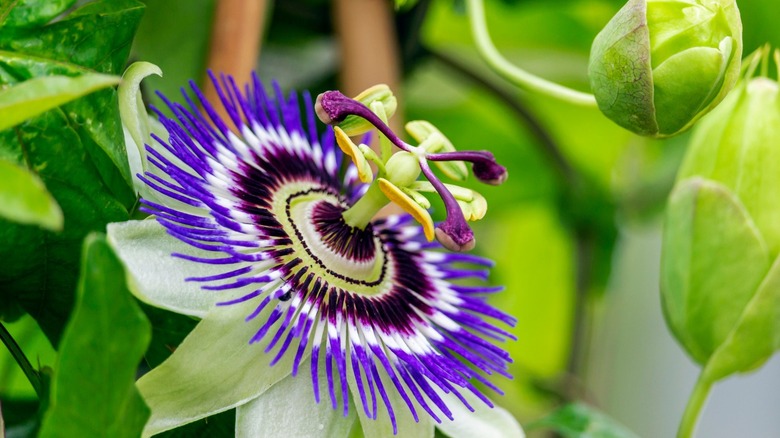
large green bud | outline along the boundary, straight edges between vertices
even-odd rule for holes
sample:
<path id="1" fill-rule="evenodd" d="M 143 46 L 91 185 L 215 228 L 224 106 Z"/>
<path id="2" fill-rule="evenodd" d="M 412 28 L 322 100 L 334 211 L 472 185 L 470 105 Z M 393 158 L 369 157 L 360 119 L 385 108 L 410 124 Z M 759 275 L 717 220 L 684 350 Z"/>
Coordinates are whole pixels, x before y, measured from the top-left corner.
<path id="1" fill-rule="evenodd" d="M 589 76 L 592 90 L 602 112 L 616 123 L 640 135 L 659 137 L 671 136 L 687 129 L 698 119 L 717 105 L 733 87 L 739 75 L 742 52 L 742 25 L 735 0 L 630 0 L 594 39 L 589 66 Z"/>
<path id="2" fill-rule="evenodd" d="M 711 382 L 736 372 L 748 371 L 760 365 L 780 347 L 780 199 L 780 89 L 777 82 L 766 77 L 752 78 L 751 68 L 747 76 L 719 106 L 697 124 L 667 210 L 663 243 L 661 290 L 665 315 L 673 333 L 693 359 L 705 366 L 704 377 Z"/>

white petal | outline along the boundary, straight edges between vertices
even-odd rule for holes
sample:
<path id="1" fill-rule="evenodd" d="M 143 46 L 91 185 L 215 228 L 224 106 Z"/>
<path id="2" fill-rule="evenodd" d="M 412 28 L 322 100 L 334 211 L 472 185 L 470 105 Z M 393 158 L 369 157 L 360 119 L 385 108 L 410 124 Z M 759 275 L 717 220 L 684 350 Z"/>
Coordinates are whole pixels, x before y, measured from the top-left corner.
<path id="1" fill-rule="evenodd" d="M 491 408 L 467 390 L 461 391 L 461 393 L 475 410 L 475 412 L 470 412 L 454 394 L 438 393 L 453 413 L 454 422 L 444 418 L 442 423 L 436 426 L 450 438 L 525 438 L 524 433 L 519 423 L 509 412 L 498 406 Z"/>
<path id="2" fill-rule="evenodd" d="M 210 311 L 167 360 L 140 379 L 137 384 L 142 396 L 153 412 L 144 430 L 144 436 L 150 436 L 244 404 L 258 397 L 291 373 L 291 366 L 294 354 L 288 354 L 272 368 L 269 364 L 276 352 L 264 353 L 268 340 L 249 345 L 249 341 L 268 316 L 268 309 L 251 322 L 245 322 L 245 317 L 257 306 L 255 302 L 216 308 Z"/>
<path id="3" fill-rule="evenodd" d="M 217 274 L 238 268 L 238 265 L 210 265 L 186 260 L 171 256 L 172 253 L 182 253 L 195 256 L 215 257 L 214 253 L 195 248 L 167 234 L 165 228 L 152 219 L 107 224 L 108 240 L 124 264 L 128 273 L 128 287 L 135 296 L 146 303 L 175 312 L 202 318 L 216 302 L 226 300 L 236 295 L 231 292 L 231 297 L 227 297 L 219 292 L 200 289 L 201 283 L 184 280 L 188 277 L 199 277 Z"/>
<path id="4" fill-rule="evenodd" d="M 332 408 L 328 399 L 321 399 L 320 403 L 315 403 L 310 372 L 310 360 L 302 362 L 297 377 L 289 376 L 283 379 L 255 400 L 238 407 L 237 411 L 235 436 L 239 438 L 338 437 L 347 437 L 356 420 L 355 409 L 351 409 L 347 417 L 343 416 L 341 406 L 336 411 Z M 324 366 L 319 366 L 319 382 L 327 382 Z"/>
<path id="5" fill-rule="evenodd" d="M 365 438 L 432 438 L 434 434 L 434 422 L 426 412 L 415 403 L 415 407 L 420 421 L 416 423 L 410 410 L 389 378 L 385 375 L 385 371 L 381 364 L 376 364 L 385 390 L 394 412 L 397 426 L 397 434 L 393 435 L 393 428 L 387 410 L 378 390 L 376 390 L 376 398 L 378 403 L 376 420 L 367 417 L 360 401 L 360 396 L 351 366 L 351 364 L 347 372 L 348 380 L 354 402 L 352 409 L 356 410 L 362 427 Z M 371 403 L 371 397 L 367 394 L 368 403 Z M 413 396 L 407 391 L 410 398 L 414 400 Z M 364 379 L 364 388 L 368 389 Z"/>

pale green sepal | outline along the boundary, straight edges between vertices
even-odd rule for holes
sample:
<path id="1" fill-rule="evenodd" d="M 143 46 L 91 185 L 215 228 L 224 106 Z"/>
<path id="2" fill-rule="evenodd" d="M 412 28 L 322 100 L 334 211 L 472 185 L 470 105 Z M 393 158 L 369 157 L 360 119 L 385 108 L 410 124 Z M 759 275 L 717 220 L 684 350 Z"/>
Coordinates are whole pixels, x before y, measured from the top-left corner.
<path id="1" fill-rule="evenodd" d="M 140 84 L 143 79 L 153 74 L 162 77 L 162 72 L 159 67 L 148 62 L 135 62 L 126 69 L 122 77 L 122 81 L 118 89 L 119 110 L 123 125 L 130 134 L 140 155 L 142 170 L 146 170 L 146 163 L 144 145 L 151 144 L 151 128 L 148 115 L 141 96 Z"/>
<path id="2" fill-rule="evenodd" d="M 397 434 L 393 434 L 393 428 L 385 403 L 377 393 L 377 419 L 372 419 L 366 416 L 354 376 L 351 365 L 348 361 L 347 379 L 354 402 L 353 407 L 357 412 L 364 438 L 433 438 L 435 421 L 417 404 L 413 401 L 420 422 L 415 421 L 408 406 L 400 395 L 392 382 L 381 369 L 379 373 L 384 388 L 393 410 L 397 427 Z M 371 403 L 370 395 L 367 401 Z M 410 396 L 411 401 L 415 398 Z"/>
<path id="3" fill-rule="evenodd" d="M 319 403 L 315 402 L 311 378 L 311 362 L 307 360 L 302 362 L 297 377 L 287 376 L 274 385 L 259 397 L 237 408 L 235 436 L 239 438 L 277 438 L 300 437 L 347 437 L 357 418 L 354 405 L 350 406 L 348 416 L 344 417 L 341 408 L 334 410 L 327 398 L 321 399 Z M 328 382 L 324 365 L 318 368 L 320 382 Z"/>
<path id="4" fill-rule="evenodd" d="M 194 256 L 210 258 L 215 257 L 214 253 L 195 248 L 169 235 L 163 227 L 154 218 L 141 221 L 131 221 L 107 224 L 108 240 L 127 269 L 128 275 L 128 287 L 137 298 L 151 305 L 175 312 L 203 318 L 216 302 L 231 298 L 214 291 L 201 290 L 201 283 L 184 280 L 189 277 L 200 277 L 222 273 L 230 269 L 237 269 L 238 265 L 227 268 L 223 265 L 212 265 L 190 261 L 171 256 L 172 253 L 182 253 Z"/>
<path id="5" fill-rule="evenodd" d="M 729 189 L 721 184 L 700 178 L 692 178 L 681 182 L 671 195 L 664 227 L 661 275 L 661 289 L 663 308 L 668 324 L 678 340 L 697 363 L 704 364 L 726 339 L 734 328 L 768 270 L 771 261 L 766 244 L 745 208 Z"/>
<path id="6" fill-rule="evenodd" d="M 712 380 L 718 380 L 736 372 L 744 372 L 753 370 L 762 364 L 776 351 L 780 348 L 780 257 L 778 257 L 752 299 L 745 308 L 735 328 L 720 347 L 713 355 L 707 365 L 708 375 Z"/>
<path id="7" fill-rule="evenodd" d="M 473 413 L 452 393 L 446 394 L 439 392 L 440 397 L 452 412 L 453 420 L 444 418 L 437 428 L 451 438 L 525 438 L 524 431 L 516 419 L 507 411 L 499 406 L 489 407 L 481 400 L 467 390 L 459 391 L 474 409 Z"/>
<path id="8" fill-rule="evenodd" d="M 262 395 L 278 382 L 290 375 L 294 354 L 286 354 L 275 366 L 269 366 L 276 350 L 269 353 L 263 352 L 272 335 L 257 343 L 248 343 L 268 317 L 271 306 L 253 320 L 246 323 L 245 319 L 258 305 L 254 299 L 244 303 L 213 308 L 184 340 L 167 360 L 140 379 L 137 385 L 145 401 L 152 411 L 152 415 L 144 430 L 143 436 L 147 437 L 247 403 Z M 306 378 L 300 374 L 297 379 Z M 307 361 L 308 352 L 303 361 Z"/>
<path id="9" fill-rule="evenodd" d="M 33 78 L 7 88 L 0 91 L 0 130 L 5 130 L 39 114 L 96 91 L 119 83 L 119 78 L 115 76 L 93 73 L 85 73 L 77 77 L 61 76 L 57 75 Z"/>
<path id="10" fill-rule="evenodd" d="M 592 90 L 602 112 L 619 125 L 638 134 L 656 137 L 669 137 L 691 127 L 693 123 L 717 105 L 734 86 L 739 75 L 742 50 L 742 25 L 735 0 L 713 0 L 704 4 L 698 1 L 678 0 L 630 0 L 594 39 L 588 70 Z"/>
<path id="11" fill-rule="evenodd" d="M 19 223 L 36 225 L 54 231 L 62 230 L 63 224 L 63 213 L 57 202 L 47 190 L 44 184 L 35 174 L 4 159 L 0 159 L 0 217 Z"/>

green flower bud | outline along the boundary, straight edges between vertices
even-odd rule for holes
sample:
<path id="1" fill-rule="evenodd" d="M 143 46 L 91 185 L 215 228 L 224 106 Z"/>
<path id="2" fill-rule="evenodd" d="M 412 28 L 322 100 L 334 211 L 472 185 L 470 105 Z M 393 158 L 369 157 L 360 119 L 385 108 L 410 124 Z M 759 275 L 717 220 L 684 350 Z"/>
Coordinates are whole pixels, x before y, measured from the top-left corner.
<path id="1" fill-rule="evenodd" d="M 723 102 L 697 125 L 668 207 L 664 232 L 661 289 L 665 314 L 670 328 L 691 357 L 704 366 L 705 380 L 712 382 L 736 372 L 749 371 L 760 365 L 780 347 L 780 202 L 780 88 L 776 81 L 761 77 L 751 79 L 754 63 L 747 76 Z"/>
<path id="2" fill-rule="evenodd" d="M 601 111 L 616 123 L 640 135 L 656 137 L 667 137 L 688 129 L 695 121 L 715 107 L 733 87 L 739 75 L 742 52 L 742 25 L 735 0 L 630 0 L 596 37 L 592 46 L 589 70 L 591 87 Z"/>

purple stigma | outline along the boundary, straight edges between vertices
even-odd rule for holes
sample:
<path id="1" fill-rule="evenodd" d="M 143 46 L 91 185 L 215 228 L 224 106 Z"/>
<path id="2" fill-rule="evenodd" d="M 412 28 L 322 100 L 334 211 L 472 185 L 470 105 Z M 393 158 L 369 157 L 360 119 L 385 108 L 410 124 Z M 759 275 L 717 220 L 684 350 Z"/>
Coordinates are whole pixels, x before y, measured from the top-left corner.
<path id="1" fill-rule="evenodd" d="M 320 120 L 324 123 L 330 125 L 338 125 L 338 123 L 343 122 L 346 117 L 352 115 L 363 118 L 370 123 L 379 131 L 383 134 L 396 146 L 400 149 L 408 152 L 412 149 L 404 142 L 375 114 L 370 109 L 360 102 L 350 98 L 337 91 L 328 91 L 318 95 L 315 105 L 315 111 Z"/>
<path id="2" fill-rule="evenodd" d="M 445 221 L 437 226 L 435 233 L 437 240 L 446 248 L 457 252 L 469 251 L 475 247 L 475 240 L 473 232 L 468 225 L 458 204 L 455 198 L 441 181 L 435 176 L 426 162 L 421 159 L 420 164 L 423 173 L 436 190 L 443 201 L 447 212 L 447 216 Z"/>
<path id="3" fill-rule="evenodd" d="M 451 152 L 431 154 L 426 155 L 427 159 L 433 161 L 464 161 L 471 162 L 473 166 L 472 170 L 477 179 L 484 183 L 492 185 L 499 185 L 506 181 L 508 173 L 505 167 L 497 163 L 493 154 L 488 151 L 465 151 L 461 152 Z"/>

